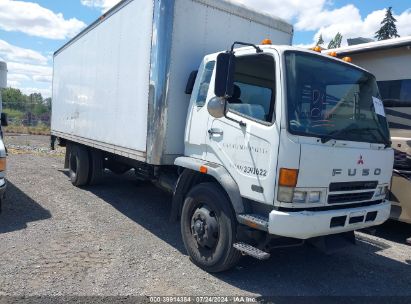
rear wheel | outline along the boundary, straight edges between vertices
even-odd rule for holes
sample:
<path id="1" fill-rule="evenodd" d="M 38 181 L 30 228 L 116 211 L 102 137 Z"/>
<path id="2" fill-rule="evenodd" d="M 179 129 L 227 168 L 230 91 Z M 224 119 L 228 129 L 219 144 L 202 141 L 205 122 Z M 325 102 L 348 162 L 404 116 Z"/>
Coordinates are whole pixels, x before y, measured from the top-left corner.
<path id="1" fill-rule="evenodd" d="M 89 181 L 89 185 L 96 185 L 100 183 L 103 177 L 104 166 L 103 165 L 103 156 L 101 151 L 99 150 L 92 149 L 90 152 L 90 162 Z"/>
<path id="2" fill-rule="evenodd" d="M 181 218 L 181 230 L 184 243 L 190 257 L 194 264 L 209 272 L 220 272 L 232 268 L 240 259 L 241 253 L 232 247 L 235 241 L 236 231 L 236 221 L 228 199 L 225 194 L 219 186 L 213 183 L 204 183 L 196 186 L 189 192 L 183 206 Z"/>
<path id="3" fill-rule="evenodd" d="M 87 185 L 88 181 L 89 173 L 89 157 L 88 152 L 86 147 L 78 145 L 73 145 L 70 150 L 69 161 L 69 173 L 71 181 L 73 185 L 79 187 Z"/>

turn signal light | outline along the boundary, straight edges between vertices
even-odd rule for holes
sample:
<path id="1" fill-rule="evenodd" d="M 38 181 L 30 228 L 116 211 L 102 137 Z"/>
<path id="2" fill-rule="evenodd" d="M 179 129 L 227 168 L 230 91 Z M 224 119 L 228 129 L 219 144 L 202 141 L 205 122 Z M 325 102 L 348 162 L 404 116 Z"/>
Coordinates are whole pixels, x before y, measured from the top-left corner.
<path id="1" fill-rule="evenodd" d="M 298 170 L 296 169 L 291 169 L 281 168 L 280 170 L 279 185 L 282 186 L 290 187 L 294 187 L 297 185 L 298 175 Z"/>
<path id="2" fill-rule="evenodd" d="M 272 45 L 272 41 L 269 39 L 265 39 L 262 41 L 262 45 Z"/>
<path id="3" fill-rule="evenodd" d="M 0 172 L 5 171 L 6 171 L 6 158 L 0 158 Z"/>
<path id="4" fill-rule="evenodd" d="M 341 59 L 344 61 L 350 63 L 352 63 L 352 58 L 350 57 L 345 57 Z"/>
<path id="5" fill-rule="evenodd" d="M 201 172 L 199 173 L 206 174 L 208 173 L 208 168 L 205 166 L 201 166 L 199 171 Z"/>

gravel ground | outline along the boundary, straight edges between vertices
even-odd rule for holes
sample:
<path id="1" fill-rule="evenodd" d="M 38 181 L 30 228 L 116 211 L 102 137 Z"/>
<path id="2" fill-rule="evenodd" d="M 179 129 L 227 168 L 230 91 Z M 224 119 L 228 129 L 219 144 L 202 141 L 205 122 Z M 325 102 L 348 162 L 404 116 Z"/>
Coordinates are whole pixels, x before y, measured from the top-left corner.
<path id="1" fill-rule="evenodd" d="M 168 222 L 171 198 L 148 184 L 139 184 L 130 176 L 108 176 L 102 185 L 81 189 L 73 188 L 63 168 L 64 157 L 61 151 L 49 153 L 47 147 L 49 142 L 46 136 L 7 136 L 6 141 L 9 148 L 7 196 L 0 219 L 0 295 L 22 296 L 45 295 L 76 296 L 179 295 L 232 295 L 267 296 L 308 295 L 313 296 L 336 295 L 411 295 L 411 246 L 405 245 L 405 239 L 411 235 L 411 226 L 390 222 L 378 228 L 376 234 L 357 233 L 358 244 L 333 255 L 326 255 L 311 247 L 304 247 L 276 250 L 269 261 L 259 261 L 244 256 L 239 266 L 228 272 L 214 275 L 206 273 L 192 264 L 186 254 L 179 232 L 179 224 Z"/>

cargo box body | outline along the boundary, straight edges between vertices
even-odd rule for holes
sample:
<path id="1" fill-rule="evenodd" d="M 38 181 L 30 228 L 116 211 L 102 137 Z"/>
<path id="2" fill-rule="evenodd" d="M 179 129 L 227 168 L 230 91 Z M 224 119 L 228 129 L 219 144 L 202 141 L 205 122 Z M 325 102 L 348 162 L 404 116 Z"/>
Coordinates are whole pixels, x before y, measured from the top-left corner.
<path id="1" fill-rule="evenodd" d="M 290 44 L 292 37 L 292 26 L 277 18 L 255 12 L 230 1 L 215 0 L 124 0 L 55 53 L 54 62 L 52 120 L 52 134 L 61 138 L 155 165 L 163 165 L 173 164 L 175 158 L 184 153 L 184 132 L 190 96 L 184 93 L 188 77 L 192 71 L 197 70 L 205 55 L 228 49 L 234 41 L 244 41 L 258 44 L 265 38 L 269 38 L 276 44 Z"/>

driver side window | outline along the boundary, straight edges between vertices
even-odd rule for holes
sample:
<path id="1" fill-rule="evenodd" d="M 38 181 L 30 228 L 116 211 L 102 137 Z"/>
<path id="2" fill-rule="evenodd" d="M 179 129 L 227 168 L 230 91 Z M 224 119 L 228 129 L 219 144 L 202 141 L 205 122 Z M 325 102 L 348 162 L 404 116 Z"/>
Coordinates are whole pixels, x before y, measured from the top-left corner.
<path id="1" fill-rule="evenodd" d="M 197 76 L 200 77 L 200 83 L 198 92 L 196 98 L 195 102 L 198 107 L 202 107 L 205 105 L 209 89 L 210 83 L 215 65 L 215 61 L 210 61 L 206 63 L 206 64 L 203 71 L 202 70 L 202 74 Z"/>
<path id="2" fill-rule="evenodd" d="M 233 95 L 227 101 L 229 110 L 246 117 L 265 123 L 271 123 L 273 120 L 275 101 L 275 64 L 274 59 L 271 55 L 263 54 L 238 56 L 236 62 L 234 89 Z"/>

